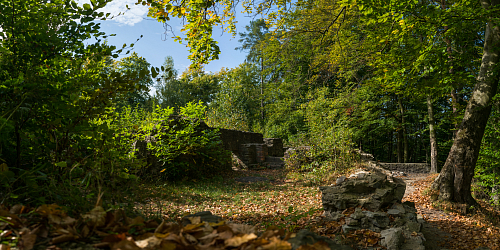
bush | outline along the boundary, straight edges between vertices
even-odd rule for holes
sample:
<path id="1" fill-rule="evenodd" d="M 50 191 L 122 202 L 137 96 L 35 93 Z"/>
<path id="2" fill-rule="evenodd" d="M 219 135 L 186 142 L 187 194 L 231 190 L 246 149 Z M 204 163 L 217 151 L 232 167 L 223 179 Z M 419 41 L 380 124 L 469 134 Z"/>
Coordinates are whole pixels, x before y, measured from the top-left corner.
<path id="1" fill-rule="evenodd" d="M 202 120 L 205 113 L 205 106 L 200 103 L 189 103 L 180 109 L 179 115 L 173 115 L 173 108 L 162 108 L 158 106 L 150 113 L 140 110 L 127 108 L 118 123 L 122 129 L 123 138 L 129 138 L 145 145 L 147 153 L 137 151 L 142 149 L 137 145 L 131 154 L 139 154 L 139 158 L 147 157 L 148 166 L 141 171 L 141 177 L 150 180 L 160 179 L 167 180 L 182 180 L 188 178 L 197 179 L 217 175 L 230 169 L 231 160 L 230 152 L 222 148 L 222 143 L 219 137 L 218 130 L 210 129 Z M 125 128 L 135 128 L 134 131 L 125 131 Z"/>

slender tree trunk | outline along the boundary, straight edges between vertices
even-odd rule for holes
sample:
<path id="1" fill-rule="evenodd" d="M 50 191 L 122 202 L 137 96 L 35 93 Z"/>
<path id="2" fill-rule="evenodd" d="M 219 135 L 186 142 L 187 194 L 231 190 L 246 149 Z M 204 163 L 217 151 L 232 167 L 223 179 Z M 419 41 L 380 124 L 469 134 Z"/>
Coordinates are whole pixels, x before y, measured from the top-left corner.
<path id="1" fill-rule="evenodd" d="M 393 133 L 391 130 L 388 134 L 389 141 L 388 160 L 390 162 L 392 162 L 393 156 L 392 158 L 393 154 Z"/>
<path id="2" fill-rule="evenodd" d="M 402 128 L 400 137 L 402 138 L 403 147 L 403 151 L 402 153 L 403 155 L 402 159 L 404 163 L 407 163 L 408 161 L 408 144 L 406 127 L 405 125 L 404 108 L 402 104 L 402 99 L 401 97 L 397 97 L 398 99 L 398 103 L 400 111 L 401 121 L 401 128 Z"/>
<path id="3" fill-rule="evenodd" d="M 402 141 L 403 133 L 402 129 L 400 127 L 397 132 L 397 161 L 398 163 L 402 163 L 403 159 Z"/>
<path id="4" fill-rule="evenodd" d="M 454 122 L 455 122 L 458 115 L 457 102 L 458 98 L 457 97 L 457 93 L 455 88 L 454 87 L 451 91 L 450 96 L 451 94 L 451 99 L 452 113 Z M 450 64 L 449 74 L 452 75 L 454 74 L 453 65 L 453 59 L 452 52 L 451 41 L 448 37 L 444 39 L 447 46 L 446 51 L 448 55 L 448 57 Z M 456 122 L 454 126 L 456 128 L 452 131 L 453 135 L 453 139 L 455 139 L 457 131 L 458 131 L 458 125 Z M 445 10 L 446 8 L 446 2 L 445 0 L 441 0 L 441 9 Z M 447 32 L 449 28 L 448 26 L 444 26 L 443 29 L 443 33 Z"/>
<path id="5" fill-rule="evenodd" d="M 499 75 L 497 69 L 500 57 L 499 53 L 500 43 L 500 27 L 494 18 L 490 18 L 487 22 L 486 26 L 482 62 L 476 84 L 466 108 L 463 120 L 460 125 L 455 139 L 447 159 L 441 172 L 432 185 L 433 189 L 439 190 L 439 200 L 455 201 L 460 203 L 477 204 L 471 194 L 471 183 L 481 144 L 487 122 L 491 112 L 491 101 L 497 90 L 499 79 Z M 486 9 L 500 5 L 500 0 L 482 0 L 481 5 Z"/>
<path id="6" fill-rule="evenodd" d="M 19 126 L 20 126 L 17 120 L 16 120 L 14 125 L 15 129 L 16 143 L 16 167 L 19 169 L 21 165 L 21 139 L 20 135 Z"/>
<path id="7" fill-rule="evenodd" d="M 456 121 L 458 116 L 457 101 L 457 95 L 456 90 L 454 87 L 453 90 L 451 92 L 451 96 L 453 120 Z M 454 127 L 456 129 L 452 130 L 453 135 L 453 139 L 457 138 L 456 137 L 459 125 L 460 124 L 456 123 L 455 122 Z M 454 70 L 450 69 L 450 73 Z"/>
<path id="8" fill-rule="evenodd" d="M 437 140 L 436 133 L 434 125 L 435 125 L 435 122 L 433 114 L 433 109 L 431 97 L 429 94 L 427 97 L 427 102 L 429 126 L 430 146 L 431 163 L 431 167 L 430 172 L 433 173 L 437 173 L 437 154 L 438 156 Z"/>
<path id="9" fill-rule="evenodd" d="M 260 75 L 261 81 L 260 87 L 261 103 L 261 123 L 263 126 L 264 122 L 264 101 L 263 88 L 264 84 L 263 67 L 263 59 L 262 57 L 260 58 L 261 64 L 261 77 Z"/>

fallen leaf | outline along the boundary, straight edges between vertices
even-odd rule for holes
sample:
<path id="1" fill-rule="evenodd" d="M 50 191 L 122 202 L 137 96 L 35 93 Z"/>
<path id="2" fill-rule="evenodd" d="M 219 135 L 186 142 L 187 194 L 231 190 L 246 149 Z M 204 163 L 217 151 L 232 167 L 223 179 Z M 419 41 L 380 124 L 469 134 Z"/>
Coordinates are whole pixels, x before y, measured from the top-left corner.
<path id="1" fill-rule="evenodd" d="M 225 240 L 225 242 L 226 246 L 231 247 L 238 247 L 243 244 L 247 242 L 256 238 L 258 237 L 256 235 L 252 233 L 253 234 L 247 234 L 240 236 L 236 236 L 232 238 Z"/>
<path id="2" fill-rule="evenodd" d="M 106 213 L 104 209 L 100 206 L 98 206 L 93 209 L 87 214 L 82 215 L 83 219 L 87 220 L 87 225 L 90 227 L 100 227 L 105 226 L 106 218 Z"/>
<path id="3" fill-rule="evenodd" d="M 20 250 L 29 250 L 33 249 L 34 245 L 35 245 L 37 237 L 38 236 L 27 228 L 23 228 L 21 231 L 21 240 L 20 240 L 18 245 Z"/>
<path id="4" fill-rule="evenodd" d="M 124 240 L 122 241 L 121 241 L 112 245 L 111 248 L 111 250 L 143 250 L 132 241 L 128 240 Z"/>
<path id="5" fill-rule="evenodd" d="M 144 240 L 136 241 L 135 243 L 139 248 L 144 249 L 149 249 L 154 250 L 152 249 L 157 249 L 157 246 L 159 246 L 163 240 L 153 236 Z"/>
<path id="6" fill-rule="evenodd" d="M 228 223 L 227 226 L 229 226 L 235 234 L 255 234 L 256 232 L 256 230 L 255 226 L 254 226 L 243 224 Z"/>
<path id="7" fill-rule="evenodd" d="M 50 242 L 52 244 L 57 244 L 74 240 L 78 238 L 79 237 L 72 234 L 65 234 L 63 235 L 62 235 L 52 238 Z"/>
<path id="8" fill-rule="evenodd" d="M 289 242 L 280 240 L 275 237 L 274 237 L 270 239 L 270 243 L 266 245 L 263 245 L 262 248 L 266 250 L 288 250 L 292 249 L 291 245 Z"/>

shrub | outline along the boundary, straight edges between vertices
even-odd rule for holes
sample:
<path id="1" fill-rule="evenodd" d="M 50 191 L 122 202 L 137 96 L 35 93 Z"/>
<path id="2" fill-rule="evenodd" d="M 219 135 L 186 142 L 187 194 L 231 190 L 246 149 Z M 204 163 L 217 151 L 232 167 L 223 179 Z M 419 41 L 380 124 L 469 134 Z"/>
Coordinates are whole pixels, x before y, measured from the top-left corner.
<path id="1" fill-rule="evenodd" d="M 118 123 L 122 130 L 123 138 L 133 144 L 127 138 L 144 143 L 148 153 L 137 152 L 141 147 L 135 147 L 131 154 L 137 154 L 141 157 L 148 157 L 148 167 L 141 172 L 143 178 L 151 180 L 159 179 L 172 180 L 182 180 L 188 178 L 202 178 L 219 174 L 224 171 L 230 169 L 231 160 L 230 153 L 222 148 L 222 143 L 219 137 L 218 130 L 209 128 L 202 120 L 205 113 L 205 107 L 201 103 L 189 103 L 180 109 L 179 115 L 173 115 L 173 108 L 162 108 L 158 106 L 150 113 L 138 109 L 134 110 L 127 108 Z M 126 131 L 126 128 L 134 128 L 134 131 Z"/>

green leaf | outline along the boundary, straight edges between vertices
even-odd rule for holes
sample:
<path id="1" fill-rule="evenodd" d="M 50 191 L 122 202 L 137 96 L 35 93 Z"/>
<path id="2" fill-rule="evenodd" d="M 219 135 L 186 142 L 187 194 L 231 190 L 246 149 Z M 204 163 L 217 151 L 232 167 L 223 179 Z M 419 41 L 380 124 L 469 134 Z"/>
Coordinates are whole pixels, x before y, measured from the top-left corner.
<path id="1" fill-rule="evenodd" d="M 62 162 L 55 163 L 55 167 L 56 166 L 63 168 L 66 168 L 67 167 L 67 163 L 64 161 L 60 161 Z"/>

